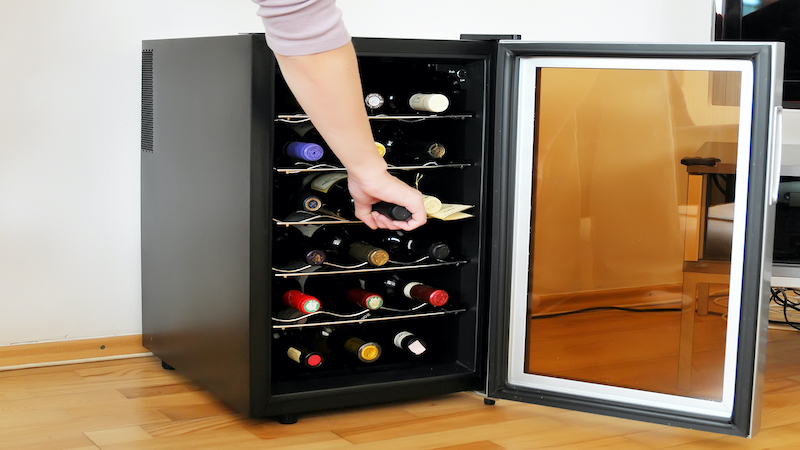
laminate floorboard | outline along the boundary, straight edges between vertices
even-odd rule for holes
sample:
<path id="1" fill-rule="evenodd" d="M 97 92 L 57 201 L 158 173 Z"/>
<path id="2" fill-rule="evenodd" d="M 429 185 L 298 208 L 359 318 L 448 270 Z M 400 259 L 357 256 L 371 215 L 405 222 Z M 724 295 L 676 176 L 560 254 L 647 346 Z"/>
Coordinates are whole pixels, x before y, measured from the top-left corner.
<path id="1" fill-rule="evenodd" d="M 152 357 L 0 372 L 0 450 L 135 449 L 381 449 L 458 449 L 462 450 L 511 449 L 800 449 L 800 332 L 770 330 L 761 431 L 754 438 L 748 439 L 502 400 L 489 407 L 473 393 L 459 393 L 411 401 L 304 414 L 296 425 L 282 425 L 269 420 L 251 420 L 236 414 L 209 394 L 174 372 L 161 369 L 159 359 Z"/>

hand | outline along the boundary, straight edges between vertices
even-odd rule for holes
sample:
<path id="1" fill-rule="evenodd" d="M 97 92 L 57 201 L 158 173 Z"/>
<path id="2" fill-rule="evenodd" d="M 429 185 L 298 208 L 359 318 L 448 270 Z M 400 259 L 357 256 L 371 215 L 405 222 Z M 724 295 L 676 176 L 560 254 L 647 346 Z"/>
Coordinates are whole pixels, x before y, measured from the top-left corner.
<path id="1" fill-rule="evenodd" d="M 427 220 L 421 193 L 388 173 L 386 163 L 376 150 L 366 111 L 355 52 L 351 42 L 344 46 L 327 52 L 301 56 L 276 56 L 285 79 L 297 99 L 317 129 L 347 170 L 350 193 L 355 202 L 355 216 L 372 229 L 380 228 L 410 230 L 423 225 Z M 413 214 L 409 221 L 395 221 L 372 210 L 372 205 L 380 201 L 384 201 L 405 207 Z"/>
<path id="2" fill-rule="evenodd" d="M 354 200 L 356 217 L 361 220 L 372 229 L 383 228 L 394 230 L 400 229 L 409 231 L 426 223 L 427 216 L 423 203 L 423 198 L 421 193 L 385 171 L 368 172 L 366 177 L 360 177 L 349 172 L 348 177 L 348 183 L 350 194 Z M 399 221 L 393 220 L 377 212 L 372 211 L 372 205 L 380 201 L 384 201 L 396 204 L 404 207 L 412 213 L 412 217 L 406 221 Z"/>

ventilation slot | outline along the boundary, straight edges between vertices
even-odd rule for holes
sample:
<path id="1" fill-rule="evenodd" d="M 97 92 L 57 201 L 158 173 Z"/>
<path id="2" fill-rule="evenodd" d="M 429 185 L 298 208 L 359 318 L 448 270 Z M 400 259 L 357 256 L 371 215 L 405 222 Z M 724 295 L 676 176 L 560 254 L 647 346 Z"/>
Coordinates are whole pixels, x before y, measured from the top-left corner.
<path id="1" fill-rule="evenodd" d="M 153 153 L 153 50 L 142 50 L 142 78 L 141 109 L 141 148 L 143 152 Z"/>

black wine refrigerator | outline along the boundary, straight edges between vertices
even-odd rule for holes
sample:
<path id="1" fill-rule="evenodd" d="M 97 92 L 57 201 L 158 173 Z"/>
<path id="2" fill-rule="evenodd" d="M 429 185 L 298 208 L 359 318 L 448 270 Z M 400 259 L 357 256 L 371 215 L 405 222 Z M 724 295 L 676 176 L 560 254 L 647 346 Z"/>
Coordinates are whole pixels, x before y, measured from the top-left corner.
<path id="1" fill-rule="evenodd" d="M 315 225 L 341 227 L 361 241 L 380 242 L 381 232 L 340 216 L 297 212 L 286 193 L 312 175 L 345 172 L 332 160 L 323 164 L 287 162 L 276 140 L 277 129 L 312 126 L 294 102 L 262 34 L 143 41 L 141 153 L 143 344 L 164 362 L 246 416 L 292 422 L 305 412 L 475 390 L 489 404 L 500 398 L 738 435 L 757 431 L 765 347 L 766 315 L 779 156 L 782 45 L 769 43 L 647 44 L 534 43 L 503 37 L 470 35 L 454 41 L 354 38 L 365 94 L 381 93 L 387 104 L 368 115 L 375 131 L 390 123 L 407 137 L 438 141 L 447 152 L 434 162 L 391 161 L 390 172 L 458 212 L 434 218 L 410 235 L 447 244 L 447 257 L 402 258 L 392 254 L 382 266 L 331 258 L 320 265 L 286 264 L 273 243 L 282 228 Z M 383 309 L 354 309 L 343 300 L 322 298 L 319 311 L 282 316 L 285 282 L 328 278 L 345 283 L 396 275 L 447 291 L 448 303 L 439 306 L 386 296 Z M 305 367 L 287 356 L 286 341 L 309 339 L 339 328 L 378 343 L 383 353 L 371 363 L 332 351 L 318 367 Z M 406 109 L 405 96 L 415 92 L 444 94 L 449 108 L 438 113 Z M 401 351 L 386 336 L 408 330 L 426 342 L 421 356 Z"/>

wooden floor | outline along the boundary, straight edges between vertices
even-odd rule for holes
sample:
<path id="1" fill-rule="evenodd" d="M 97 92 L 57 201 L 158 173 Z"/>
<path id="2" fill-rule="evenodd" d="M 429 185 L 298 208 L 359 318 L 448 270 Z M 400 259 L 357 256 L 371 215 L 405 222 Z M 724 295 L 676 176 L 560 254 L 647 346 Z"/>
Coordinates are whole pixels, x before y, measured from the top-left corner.
<path id="1" fill-rule="evenodd" d="M 488 407 L 472 393 L 460 393 L 416 401 L 304 415 L 294 426 L 245 419 L 229 411 L 214 398 L 174 372 L 163 370 L 154 357 L 0 372 L 0 449 L 275 449 L 291 448 L 300 449 L 368 448 L 391 449 L 520 449 L 543 448 L 584 449 L 692 449 L 697 448 L 800 449 L 800 333 L 789 331 L 770 331 L 762 430 L 753 440 L 507 401 Z"/>
<path id="2" fill-rule="evenodd" d="M 691 377 L 683 388 L 679 382 L 679 346 L 681 335 L 681 311 L 669 311 L 635 313 L 609 310 L 529 320 L 526 368 L 531 373 L 602 384 L 717 401 L 722 400 L 722 393 L 727 322 L 722 315 L 728 309 L 715 305 L 709 305 L 710 314 L 695 316 L 692 365 Z M 680 309 L 680 293 L 676 302 L 665 305 L 669 309 Z M 612 305 L 619 306 L 615 300 Z"/>

